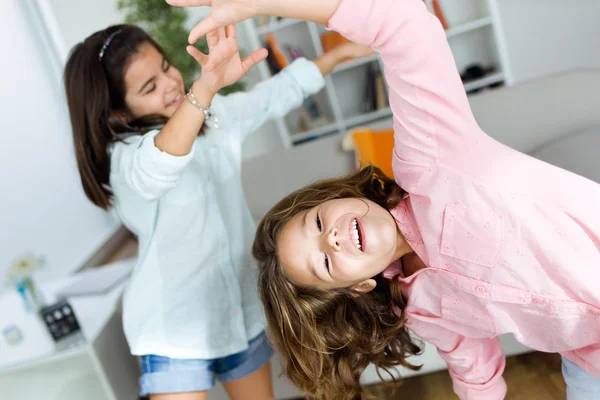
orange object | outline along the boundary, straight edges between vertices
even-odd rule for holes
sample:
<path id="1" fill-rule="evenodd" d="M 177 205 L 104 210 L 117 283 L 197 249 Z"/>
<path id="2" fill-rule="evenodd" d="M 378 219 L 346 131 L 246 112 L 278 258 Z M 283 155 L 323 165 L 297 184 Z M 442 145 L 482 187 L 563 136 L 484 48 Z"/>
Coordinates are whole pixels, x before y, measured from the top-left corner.
<path id="1" fill-rule="evenodd" d="M 444 14 L 440 4 L 438 0 L 433 0 L 432 3 L 433 11 L 435 15 L 440 21 L 444 30 L 447 30 L 449 27 L 449 25 Z"/>
<path id="2" fill-rule="evenodd" d="M 349 42 L 350 41 L 337 32 L 331 31 L 321 34 L 321 41 L 324 54 L 330 51 L 334 48 L 342 44 Z"/>
<path id="3" fill-rule="evenodd" d="M 357 163 L 360 168 L 371 164 L 381 169 L 386 176 L 393 178 L 392 163 L 392 158 L 394 143 L 394 133 L 393 129 L 382 130 L 378 131 L 367 129 L 362 129 L 358 128 L 350 132 L 354 148 Z"/>
<path id="4" fill-rule="evenodd" d="M 288 66 L 290 62 L 289 61 L 279 43 L 275 37 L 272 33 L 268 33 L 265 37 L 269 48 L 272 54 L 280 69 L 282 69 Z"/>

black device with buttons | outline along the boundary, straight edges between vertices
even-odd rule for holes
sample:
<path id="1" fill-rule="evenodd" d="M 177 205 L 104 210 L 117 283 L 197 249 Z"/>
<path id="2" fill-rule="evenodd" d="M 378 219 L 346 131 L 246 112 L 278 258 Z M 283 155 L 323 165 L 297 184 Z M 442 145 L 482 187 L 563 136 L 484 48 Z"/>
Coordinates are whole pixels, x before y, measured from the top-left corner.
<path id="1" fill-rule="evenodd" d="M 40 311 L 40 315 L 48 329 L 54 341 L 58 342 L 81 331 L 81 329 L 72 307 L 67 300 L 62 300 L 57 303 L 43 308 Z"/>

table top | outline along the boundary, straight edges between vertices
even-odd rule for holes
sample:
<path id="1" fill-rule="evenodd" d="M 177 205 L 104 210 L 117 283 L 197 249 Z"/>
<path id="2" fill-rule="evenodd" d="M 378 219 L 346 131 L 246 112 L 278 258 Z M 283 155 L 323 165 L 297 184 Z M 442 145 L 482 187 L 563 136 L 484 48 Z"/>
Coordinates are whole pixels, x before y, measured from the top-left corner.
<path id="1" fill-rule="evenodd" d="M 116 310 L 127 282 L 123 281 L 113 287 L 107 292 L 101 295 L 80 296 L 68 298 L 81 327 L 84 340 L 75 341 L 72 346 L 56 346 L 51 337 L 43 321 L 34 313 L 27 313 L 24 304 L 16 291 L 12 290 L 3 293 L 0 297 L 0 331 L 12 325 L 16 325 L 21 332 L 23 338 L 21 342 L 15 345 L 9 345 L 3 336 L 0 336 L 0 373 L 35 366 L 40 364 L 81 354 L 86 351 L 88 346 L 97 338 L 103 328 L 113 315 Z M 37 284 L 46 304 L 52 304 L 58 300 L 55 294 L 72 283 L 79 277 L 75 274 L 43 282 Z M 135 262 L 133 258 L 116 262 L 110 265 L 116 268 L 131 268 Z"/>

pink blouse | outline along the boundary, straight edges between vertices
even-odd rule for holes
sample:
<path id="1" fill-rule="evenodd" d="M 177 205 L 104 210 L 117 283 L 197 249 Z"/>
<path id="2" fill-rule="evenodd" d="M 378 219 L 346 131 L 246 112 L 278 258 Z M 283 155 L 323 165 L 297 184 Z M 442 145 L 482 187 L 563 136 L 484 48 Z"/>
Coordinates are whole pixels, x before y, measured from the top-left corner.
<path id="1" fill-rule="evenodd" d="M 505 363 L 497 336 L 509 332 L 520 342 L 536 350 L 560 353 L 593 375 L 600 376 L 600 184 L 537 160 L 505 146 L 486 135 L 475 121 L 443 30 L 438 20 L 427 11 L 422 0 L 343 0 L 330 22 L 330 27 L 357 42 L 369 45 L 381 54 L 390 91 L 390 101 L 394 116 L 395 142 L 393 169 L 397 183 L 411 195 L 392 212 L 404 237 L 428 267 L 401 281 L 400 285 L 408 300 L 406 311 L 408 327 L 418 336 L 435 345 L 447 364 L 460 399 L 503 399 L 507 390 L 502 375 Z M 398 265 L 393 265 L 384 273 L 389 277 L 402 272 Z"/>

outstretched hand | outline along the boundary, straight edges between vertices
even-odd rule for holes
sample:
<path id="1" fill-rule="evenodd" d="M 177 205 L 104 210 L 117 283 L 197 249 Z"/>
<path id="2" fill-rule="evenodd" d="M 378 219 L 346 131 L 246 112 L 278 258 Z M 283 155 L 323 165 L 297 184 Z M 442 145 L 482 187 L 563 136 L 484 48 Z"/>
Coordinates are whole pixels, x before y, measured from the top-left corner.
<path id="1" fill-rule="evenodd" d="M 252 67 L 266 58 L 268 54 L 267 50 L 263 48 L 255 51 L 243 60 L 241 59 L 237 42 L 235 25 L 228 25 L 225 27 L 219 27 L 209 32 L 206 36 L 209 51 L 208 55 L 202 53 L 196 48 L 192 46 L 187 47 L 188 53 L 195 58 L 198 63 L 202 66 L 202 73 L 198 81 L 205 85 L 208 90 L 213 93 L 217 92 L 222 88 L 230 85 L 241 79 Z"/>
<path id="2" fill-rule="evenodd" d="M 216 28 L 236 23 L 258 15 L 280 16 L 286 18 L 292 18 L 310 21 L 322 24 L 327 23 L 337 8 L 341 0 L 164 0 L 172 6 L 187 7 L 210 6 L 211 10 L 210 14 L 193 28 L 188 38 L 189 43 L 194 43 L 200 38 Z"/>
<path id="3" fill-rule="evenodd" d="M 167 3 L 173 6 L 185 7 L 208 6 L 212 7 L 210 14 L 196 25 L 191 31 L 188 38 L 189 43 L 194 43 L 200 38 L 219 27 L 234 24 L 257 15 L 258 8 L 255 0 L 166 0 Z"/>

